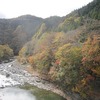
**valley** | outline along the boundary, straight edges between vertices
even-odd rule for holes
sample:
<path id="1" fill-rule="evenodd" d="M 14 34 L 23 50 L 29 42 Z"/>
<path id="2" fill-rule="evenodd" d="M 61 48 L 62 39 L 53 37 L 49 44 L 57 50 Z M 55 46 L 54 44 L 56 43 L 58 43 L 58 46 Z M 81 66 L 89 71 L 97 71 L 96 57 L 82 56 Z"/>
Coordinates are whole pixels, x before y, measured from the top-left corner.
<path id="1" fill-rule="evenodd" d="M 5 89 L 6 85 L 8 87 L 24 86 L 26 84 L 30 84 L 28 88 L 32 88 L 31 85 L 40 88 L 51 91 L 60 95 L 68 100 L 100 100 L 100 0 L 94 0 L 82 8 L 77 9 L 73 11 L 67 15 L 62 17 L 57 16 L 53 16 L 46 18 L 42 18 L 31 15 L 23 15 L 15 18 L 7 19 L 0 19 L 0 83 L 0 87 Z M 11 58 L 15 58 L 12 62 L 9 62 Z M 5 60 L 8 63 L 4 63 Z"/>

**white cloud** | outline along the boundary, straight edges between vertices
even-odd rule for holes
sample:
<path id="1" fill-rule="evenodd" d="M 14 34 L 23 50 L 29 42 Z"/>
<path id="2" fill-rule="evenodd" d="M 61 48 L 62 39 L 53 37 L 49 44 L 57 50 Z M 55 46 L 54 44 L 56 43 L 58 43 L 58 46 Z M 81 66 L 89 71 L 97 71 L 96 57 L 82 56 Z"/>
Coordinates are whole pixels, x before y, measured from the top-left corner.
<path id="1" fill-rule="evenodd" d="M 5 18 L 6 16 L 2 13 L 0 11 L 0 18 Z"/>
<path id="2" fill-rule="evenodd" d="M 47 17 L 55 15 L 62 16 L 63 16 L 69 13 L 75 9 L 79 8 L 87 4 L 93 0 L 0 0 L 0 12 L 5 14 L 7 18 L 8 16 L 9 18 L 13 17 L 20 16 L 20 15 L 29 14 L 41 17 Z"/>

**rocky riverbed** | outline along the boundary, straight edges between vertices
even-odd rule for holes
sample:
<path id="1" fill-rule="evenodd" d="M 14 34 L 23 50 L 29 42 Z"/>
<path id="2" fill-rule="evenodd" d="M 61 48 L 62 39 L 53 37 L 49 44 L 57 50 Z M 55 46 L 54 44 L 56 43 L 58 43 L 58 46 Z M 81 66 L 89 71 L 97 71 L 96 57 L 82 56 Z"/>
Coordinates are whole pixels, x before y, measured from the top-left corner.
<path id="1" fill-rule="evenodd" d="M 25 66 L 24 65 L 20 65 L 17 61 L 18 60 L 14 60 L 14 61 L 8 63 L 4 63 L 0 64 L 0 73 L 1 75 L 0 76 L 2 81 L 1 82 L 1 83 L 4 82 L 5 84 L 5 86 L 2 84 L 0 86 L 1 87 L 6 87 L 6 86 L 11 85 L 11 86 L 14 85 L 12 86 L 17 85 L 24 85 L 26 83 L 37 86 L 37 87 L 45 89 L 50 90 L 52 86 L 54 89 L 53 84 L 49 84 L 48 82 L 43 80 L 36 76 L 34 76 L 26 71 L 25 68 Z"/>
<path id="2" fill-rule="evenodd" d="M 65 95 L 61 90 L 57 89 L 55 85 L 51 83 L 49 83 L 49 82 L 39 78 L 38 76 L 33 76 L 33 75 L 29 73 L 25 70 L 27 66 L 23 65 L 21 65 L 21 64 L 16 61 L 18 60 L 14 60 L 14 61 L 8 63 L 4 63 L 0 64 L 0 88 L 8 87 L 9 86 L 24 85 L 26 83 L 36 86 L 36 87 L 44 89 L 49 90 L 60 95 L 61 96 L 62 96 L 68 100 L 72 100 L 71 99 L 70 97 Z"/>

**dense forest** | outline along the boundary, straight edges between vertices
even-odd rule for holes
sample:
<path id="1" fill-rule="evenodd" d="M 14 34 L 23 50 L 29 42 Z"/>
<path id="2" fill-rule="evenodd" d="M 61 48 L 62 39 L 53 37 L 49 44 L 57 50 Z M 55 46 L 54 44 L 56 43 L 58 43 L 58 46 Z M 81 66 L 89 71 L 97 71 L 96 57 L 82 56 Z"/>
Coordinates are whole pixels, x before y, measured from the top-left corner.
<path id="1" fill-rule="evenodd" d="M 13 51 L 8 45 L 0 45 L 0 62 L 2 62 L 4 60 L 8 60 L 12 57 L 14 56 Z"/>
<path id="2" fill-rule="evenodd" d="M 0 60 L 6 57 L 14 55 L 13 54 L 13 50 L 15 55 L 18 55 L 18 61 L 22 63 L 22 64 L 26 64 L 28 63 L 32 66 L 33 70 L 38 72 L 43 77 L 47 80 L 57 85 L 64 91 L 67 93 L 67 91 L 71 91 L 71 93 L 79 93 L 83 99 L 84 100 L 95 100 L 96 97 L 100 96 L 99 91 L 100 93 L 100 0 L 92 0 L 94 1 L 85 6 L 79 9 L 74 11 L 67 15 L 63 17 L 53 16 L 49 18 L 44 19 L 29 15 L 27 15 L 12 19 L 0 19 Z M 4 45 L 4 44 L 8 44 L 9 45 Z"/>

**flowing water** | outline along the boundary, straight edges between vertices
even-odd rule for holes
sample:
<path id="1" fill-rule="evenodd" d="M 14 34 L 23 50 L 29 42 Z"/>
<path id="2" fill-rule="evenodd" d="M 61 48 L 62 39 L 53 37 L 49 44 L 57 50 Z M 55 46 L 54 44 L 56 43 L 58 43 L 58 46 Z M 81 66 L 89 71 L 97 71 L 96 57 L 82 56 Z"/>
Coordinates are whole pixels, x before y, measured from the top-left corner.
<path id="1" fill-rule="evenodd" d="M 0 100 L 66 100 L 64 98 L 56 94 L 49 91 L 48 91 L 41 89 L 40 89 L 36 87 L 30 86 L 32 87 L 28 86 L 24 86 L 20 88 L 16 87 L 11 87 L 0 89 Z"/>
<path id="2" fill-rule="evenodd" d="M 21 89 L 15 88 L 5 88 L 1 90 L 0 91 L 0 97 L 1 95 L 0 100 L 36 100 L 35 96 L 33 95 L 29 92 Z"/>
<path id="3" fill-rule="evenodd" d="M 34 77 L 30 74 L 24 70 L 20 68 L 22 68 L 19 63 L 19 65 L 15 62 L 17 61 L 14 61 L 6 64 L 5 63 L 1 64 L 0 65 L 0 100 L 65 100 L 64 98 L 50 91 L 49 91 L 52 87 L 54 90 L 54 87 L 50 84 L 49 83 L 44 81 L 44 80 L 39 79 L 38 77 Z M 28 82 L 27 83 L 27 84 L 24 83 Z M 38 86 L 40 88 L 37 88 Z M 42 88 L 44 89 L 39 89 Z M 48 90 L 43 90 L 46 89 Z M 37 87 L 35 87 L 36 85 Z"/>

